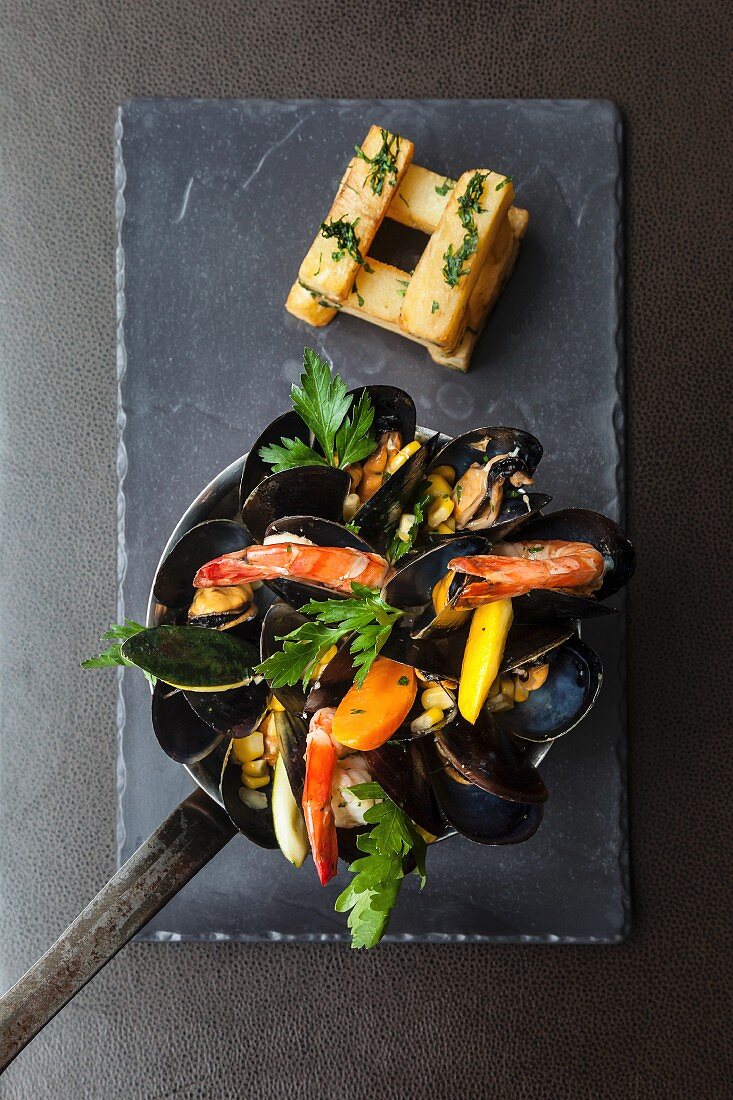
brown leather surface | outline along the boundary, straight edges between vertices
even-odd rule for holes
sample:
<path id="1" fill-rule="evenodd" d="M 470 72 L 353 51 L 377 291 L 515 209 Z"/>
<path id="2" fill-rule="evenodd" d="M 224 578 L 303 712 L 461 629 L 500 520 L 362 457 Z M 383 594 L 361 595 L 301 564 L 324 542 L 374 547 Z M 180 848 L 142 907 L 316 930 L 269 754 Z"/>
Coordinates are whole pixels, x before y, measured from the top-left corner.
<path id="1" fill-rule="evenodd" d="M 361 3 L 297 3 L 0 1 L 0 390 L 1 655 L 0 828 L 0 985 L 12 983 L 114 870 L 114 686 L 112 678 L 86 676 L 77 668 L 114 612 L 115 584 L 113 177 L 111 131 L 115 103 L 139 95 L 276 96 L 588 96 L 615 99 L 627 118 L 629 522 L 641 559 L 630 594 L 629 680 L 631 809 L 635 926 L 626 945 L 608 948 L 390 946 L 367 955 L 320 946 L 137 945 L 125 950 L 18 1059 L 0 1083 L 0 1096 L 13 1098 L 144 1097 L 722 1097 L 731 1094 L 730 767 L 730 574 L 725 519 L 729 511 L 731 325 L 723 288 L 730 287 L 730 8 L 722 3 L 529 2 L 517 4 Z"/>

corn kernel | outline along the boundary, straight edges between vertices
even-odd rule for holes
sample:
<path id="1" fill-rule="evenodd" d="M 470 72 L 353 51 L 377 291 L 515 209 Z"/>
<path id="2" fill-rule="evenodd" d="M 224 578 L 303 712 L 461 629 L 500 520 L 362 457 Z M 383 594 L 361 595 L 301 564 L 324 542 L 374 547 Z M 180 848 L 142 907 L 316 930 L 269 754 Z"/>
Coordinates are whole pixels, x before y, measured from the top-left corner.
<path id="1" fill-rule="evenodd" d="M 453 529 L 449 526 L 447 522 L 444 522 L 439 525 L 436 530 L 438 534 L 449 534 L 453 533 Z"/>
<path id="2" fill-rule="evenodd" d="M 425 732 L 431 729 L 443 720 L 443 711 L 438 707 L 433 707 L 420 714 L 410 725 L 411 732 L 415 734 Z"/>
<path id="3" fill-rule="evenodd" d="M 428 492 L 431 498 L 444 495 L 450 496 L 452 492 L 452 487 L 446 479 L 435 473 L 430 473 L 427 478 L 429 485 Z"/>
<path id="4" fill-rule="evenodd" d="M 433 707 L 437 707 L 444 711 L 449 709 L 453 706 L 453 701 L 448 693 L 439 685 L 433 685 L 422 692 L 421 697 L 421 704 L 426 711 Z"/>
<path id="5" fill-rule="evenodd" d="M 513 703 L 514 697 L 514 678 L 510 675 L 503 675 L 500 677 L 501 685 L 501 694 L 511 703 Z"/>
<path id="6" fill-rule="evenodd" d="M 409 458 L 419 450 L 421 445 L 418 440 L 413 440 L 398 451 L 387 464 L 385 472 L 389 475 L 393 474 L 405 464 Z"/>
<path id="7" fill-rule="evenodd" d="M 360 505 L 360 500 L 357 493 L 349 493 L 345 499 L 343 507 L 343 516 L 346 521 L 350 521 L 354 516 Z"/>
<path id="8" fill-rule="evenodd" d="M 520 678 L 516 677 L 514 679 L 514 699 L 515 703 L 522 703 L 530 696 L 525 683 Z"/>
<path id="9" fill-rule="evenodd" d="M 256 778 L 260 778 L 268 774 L 268 769 L 266 761 L 262 758 L 245 762 L 242 768 L 242 775 Z"/>
<path id="10" fill-rule="evenodd" d="M 251 790 L 256 790 L 268 785 L 270 781 L 269 774 L 262 777 L 253 777 L 243 774 L 242 775 L 242 782 L 245 787 Z"/>
<path id="11" fill-rule="evenodd" d="M 232 743 L 232 753 L 233 759 L 242 764 L 258 758 L 262 756 L 264 751 L 264 738 L 261 732 L 257 731 L 245 737 L 234 739 Z"/>
<path id="12" fill-rule="evenodd" d="M 435 468 L 431 471 L 431 474 L 440 476 L 451 484 L 455 481 L 456 473 L 454 468 L 448 465 L 442 465 Z"/>
<path id="13" fill-rule="evenodd" d="M 429 527 L 435 529 L 442 523 L 446 521 L 453 511 L 456 503 L 447 494 L 436 499 L 428 510 L 428 523 Z"/>
<path id="14" fill-rule="evenodd" d="M 284 712 L 285 708 L 276 697 L 272 695 L 268 704 L 268 707 L 273 713 Z"/>

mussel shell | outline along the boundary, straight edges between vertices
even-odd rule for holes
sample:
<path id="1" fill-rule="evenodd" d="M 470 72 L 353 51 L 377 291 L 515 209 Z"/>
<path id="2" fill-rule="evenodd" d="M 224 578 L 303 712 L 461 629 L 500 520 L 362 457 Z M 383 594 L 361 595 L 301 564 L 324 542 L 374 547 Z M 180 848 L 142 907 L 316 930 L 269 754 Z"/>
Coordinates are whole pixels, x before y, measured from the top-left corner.
<path id="1" fill-rule="evenodd" d="M 513 622 L 508 634 L 500 667 L 500 672 L 509 672 L 521 667 L 537 662 L 577 635 L 575 629 L 572 625 L 549 624 L 540 624 L 533 626 Z"/>
<path id="2" fill-rule="evenodd" d="M 623 530 L 613 520 L 599 513 L 585 509 L 565 509 L 535 518 L 522 528 L 522 540 L 547 540 L 554 539 L 591 544 L 602 554 L 606 563 L 606 569 L 601 587 L 590 598 L 595 601 L 603 600 L 619 591 L 629 581 L 635 570 L 635 552 L 631 542 Z"/>
<path id="3" fill-rule="evenodd" d="M 272 475 L 272 466 L 261 458 L 259 452 L 262 447 L 281 443 L 282 437 L 300 440 L 309 446 L 312 441 L 309 429 L 298 413 L 292 410 L 273 420 L 263 431 L 252 446 L 248 454 L 242 470 L 239 492 L 239 504 L 240 510 L 251 493 L 265 478 Z"/>
<path id="4" fill-rule="evenodd" d="M 357 550 L 363 553 L 373 553 L 373 547 L 359 535 L 347 529 L 343 524 L 313 516 L 296 515 L 283 517 L 270 524 L 265 531 L 265 537 L 275 534 L 288 533 L 305 538 L 319 546 L 344 547 Z M 267 586 L 295 608 L 301 608 L 310 600 L 323 600 L 327 598 L 345 599 L 348 595 L 324 587 L 288 579 L 278 578 L 266 582 Z"/>
<path id="5" fill-rule="evenodd" d="M 462 654 L 465 643 L 455 643 L 453 634 L 448 644 L 437 638 L 416 639 L 411 636 L 409 624 L 403 624 L 403 620 L 398 620 L 381 651 L 381 655 L 395 661 L 409 665 L 418 670 L 429 680 L 452 680 L 457 682 L 460 677 Z"/>
<path id="6" fill-rule="evenodd" d="M 552 497 L 543 493 L 532 492 L 518 498 L 504 499 L 503 503 L 496 521 L 482 532 L 487 537 L 493 542 L 504 541 L 535 517 L 552 501 Z M 456 537 L 453 535 L 445 537 Z"/>
<path id="7" fill-rule="evenodd" d="M 436 616 L 432 600 L 433 587 L 448 573 L 448 563 L 455 557 L 490 553 L 491 543 L 482 535 L 467 534 L 439 545 L 421 554 L 399 569 L 383 588 L 383 598 L 392 606 L 415 612 L 411 634 L 416 638 L 437 637 L 444 633 L 452 633 L 456 628 L 453 613 Z M 455 586 L 456 592 L 467 583 L 463 577 L 456 576 L 451 587 L 451 597 Z M 457 620 L 462 626 L 466 619 L 464 615 Z"/>
<path id="8" fill-rule="evenodd" d="M 189 765 L 203 759 L 213 751 L 222 739 L 222 733 L 214 729 L 197 716 L 181 691 L 160 681 L 156 684 L 152 697 L 152 722 L 155 735 L 163 751 L 171 758 L 180 763 Z"/>
<path id="9" fill-rule="evenodd" d="M 528 699 L 509 710 L 495 713 L 494 718 L 497 726 L 511 736 L 535 742 L 549 742 L 569 732 L 583 720 L 595 703 L 601 688 L 603 676 L 602 664 L 597 654 L 579 638 L 573 638 L 552 651 L 548 656 L 549 668 L 547 680 L 542 687 L 529 693 Z"/>
<path id="10" fill-rule="evenodd" d="M 275 653 L 281 652 L 283 645 L 279 639 L 292 632 L 306 621 L 306 617 L 300 614 L 286 603 L 278 601 L 271 605 L 263 620 L 260 639 L 260 657 L 263 662 Z M 300 683 L 292 686 L 270 687 L 271 691 L 288 712 L 295 715 L 302 714 L 306 700 L 306 695 Z"/>
<path id="11" fill-rule="evenodd" d="M 323 707 L 337 707 L 352 685 L 354 680 L 354 669 L 352 656 L 347 643 L 341 645 L 337 653 L 328 663 L 317 681 L 311 688 L 307 696 L 304 711 L 306 717 L 310 717 Z"/>
<path id="12" fill-rule="evenodd" d="M 264 795 L 268 801 L 263 809 L 256 809 L 243 802 L 240 796 L 242 765 L 233 759 L 231 741 L 222 766 L 220 782 L 220 794 L 225 810 L 238 830 L 259 846 L 268 849 L 276 849 L 278 845 L 275 835 L 271 807 L 272 783 L 256 792 Z"/>
<path id="13" fill-rule="evenodd" d="M 526 803 L 505 799 L 486 791 L 475 785 L 457 782 L 448 774 L 434 747 L 427 747 L 433 791 L 440 809 L 448 823 L 462 835 L 475 842 L 487 845 L 505 845 L 521 843 L 529 839 L 538 829 L 543 817 L 543 805 L 538 803 Z"/>
<path id="14" fill-rule="evenodd" d="M 224 735 L 236 738 L 244 737 L 257 729 L 266 710 L 269 691 L 267 683 L 263 680 L 228 691 L 214 692 L 204 692 L 184 691 L 186 700 L 198 717 L 213 729 Z"/>
<path id="15" fill-rule="evenodd" d="M 303 466 L 271 474 L 259 483 L 246 498 L 242 507 L 242 519 L 245 526 L 255 540 L 261 543 L 270 524 L 283 517 L 302 514 L 304 505 L 307 504 L 313 516 L 342 523 L 344 502 L 350 488 L 350 478 L 346 472 L 335 467 L 317 466 Z"/>
<path id="16" fill-rule="evenodd" d="M 474 463 L 483 465 L 485 456 L 489 459 L 518 450 L 516 458 L 509 462 L 511 469 L 518 468 L 526 471 L 532 477 L 543 453 L 542 445 L 533 435 L 520 429 L 500 426 L 479 427 L 454 438 L 436 453 L 431 464 L 431 468 L 446 465 L 454 468 L 457 482 Z M 510 509 L 512 518 L 522 522 L 521 515 L 517 517 L 515 509 Z M 489 496 L 488 491 L 476 511 L 480 511 Z M 483 534 L 493 533 L 493 527 L 481 530 Z"/>
<path id="17" fill-rule="evenodd" d="M 360 507 L 354 516 L 354 523 L 358 525 L 360 534 L 380 553 L 385 553 L 390 544 L 401 515 L 412 507 L 420 485 L 424 481 L 431 454 L 430 443 L 425 443 L 397 471 L 387 478 L 373 496 Z"/>
<path id="18" fill-rule="evenodd" d="M 195 590 L 192 583 L 194 575 L 201 566 L 214 558 L 246 548 L 253 540 L 244 528 L 239 524 L 227 519 L 214 519 L 197 524 L 179 539 L 160 565 L 154 581 L 153 592 L 157 601 L 169 608 L 188 608 L 194 598 Z"/>
<path id="19" fill-rule="evenodd" d="M 438 808 L 424 756 L 419 743 L 415 741 L 388 741 L 379 748 L 364 753 L 369 770 L 374 780 L 380 784 L 390 799 L 402 808 L 409 818 L 429 833 L 437 837 L 446 831 Z"/>
<path id="20" fill-rule="evenodd" d="M 543 781 L 522 750 L 503 729 L 499 728 L 489 713 L 483 709 L 475 725 L 470 725 L 459 713 L 454 722 L 440 729 L 434 736 L 439 751 L 466 780 L 499 797 L 519 802 L 538 803 L 546 801 L 548 793 Z"/>
<path id="21" fill-rule="evenodd" d="M 413 400 L 407 392 L 397 387 L 385 385 L 369 385 L 348 391 L 355 404 L 364 392 L 368 394 L 375 411 L 373 429 L 378 437 L 383 431 L 394 430 L 399 431 L 404 445 L 415 439 L 416 423 L 416 408 Z"/>

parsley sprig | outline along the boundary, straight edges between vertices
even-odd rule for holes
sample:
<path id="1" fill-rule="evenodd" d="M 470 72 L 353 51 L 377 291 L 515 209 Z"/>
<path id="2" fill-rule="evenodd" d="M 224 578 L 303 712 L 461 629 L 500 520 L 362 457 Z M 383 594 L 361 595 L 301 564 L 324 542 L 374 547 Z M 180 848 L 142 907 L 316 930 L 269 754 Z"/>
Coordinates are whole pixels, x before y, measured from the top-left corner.
<path id="1" fill-rule="evenodd" d="M 102 639 L 113 643 L 97 656 L 83 661 L 81 667 L 86 669 L 105 668 L 117 666 L 135 667 L 132 662 L 122 655 L 121 648 L 124 642 L 147 628 L 132 619 L 126 618 L 124 624 L 114 624 L 103 634 Z M 157 679 L 145 671 L 146 678 L 154 685 Z"/>
<path id="2" fill-rule="evenodd" d="M 392 187 L 396 185 L 397 169 L 397 158 L 399 154 L 400 142 L 399 135 L 389 133 L 386 129 L 381 129 L 382 145 L 374 157 L 368 157 L 360 146 L 354 146 L 356 156 L 371 165 L 367 178 L 374 194 L 381 196 L 385 180 L 388 175 L 395 177 L 389 181 Z"/>
<path id="3" fill-rule="evenodd" d="M 343 600 L 310 601 L 300 611 L 310 619 L 278 640 L 283 641 L 283 649 L 269 657 L 256 668 L 256 673 L 265 676 L 273 688 L 309 682 L 319 662 L 327 651 L 347 636 L 353 634 L 350 646 L 355 672 L 355 682 L 360 688 L 369 669 L 388 639 L 395 622 L 403 615 L 403 611 L 392 607 L 383 600 L 377 590 L 354 582 L 352 586 L 353 597 Z"/>
<path id="4" fill-rule="evenodd" d="M 371 454 L 376 446 L 371 433 L 374 417 L 374 406 L 365 390 L 353 406 L 353 398 L 347 395 L 347 386 L 338 374 L 332 375 L 330 366 L 314 349 L 304 348 L 304 369 L 301 379 L 301 387 L 292 386 L 291 396 L 294 407 L 317 440 L 322 450 L 320 454 L 302 441 L 282 437 L 280 443 L 261 447 L 259 456 L 277 472 L 299 466 L 336 465 L 343 467 L 361 460 Z"/>
<path id="5" fill-rule="evenodd" d="M 379 800 L 364 813 L 364 821 L 372 826 L 369 832 L 359 835 L 356 840 L 357 847 L 366 854 L 349 865 L 354 877 L 335 902 L 336 912 L 349 912 L 348 923 L 351 933 L 353 949 L 374 947 L 386 932 L 392 910 L 396 903 L 405 873 L 404 864 L 406 857 L 412 854 L 416 864 L 415 873 L 419 875 L 422 889 L 426 881 L 425 857 L 427 845 L 414 824 L 400 808 L 390 800 L 379 784 L 370 782 L 350 787 L 350 793 L 360 799 L 374 799 Z"/>

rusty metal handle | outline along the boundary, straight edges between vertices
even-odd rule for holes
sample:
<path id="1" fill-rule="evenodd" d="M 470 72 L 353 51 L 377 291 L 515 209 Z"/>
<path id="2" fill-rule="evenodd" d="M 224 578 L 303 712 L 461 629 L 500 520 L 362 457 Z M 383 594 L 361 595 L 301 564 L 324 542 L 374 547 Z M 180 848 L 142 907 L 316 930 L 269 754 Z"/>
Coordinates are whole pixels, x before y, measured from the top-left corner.
<path id="1" fill-rule="evenodd" d="M 35 964 L 0 1000 L 0 1074 L 24 1047 L 105 964 L 206 864 L 220 851 L 237 831 L 225 813 L 204 791 L 195 790 L 149 837 Z"/>

